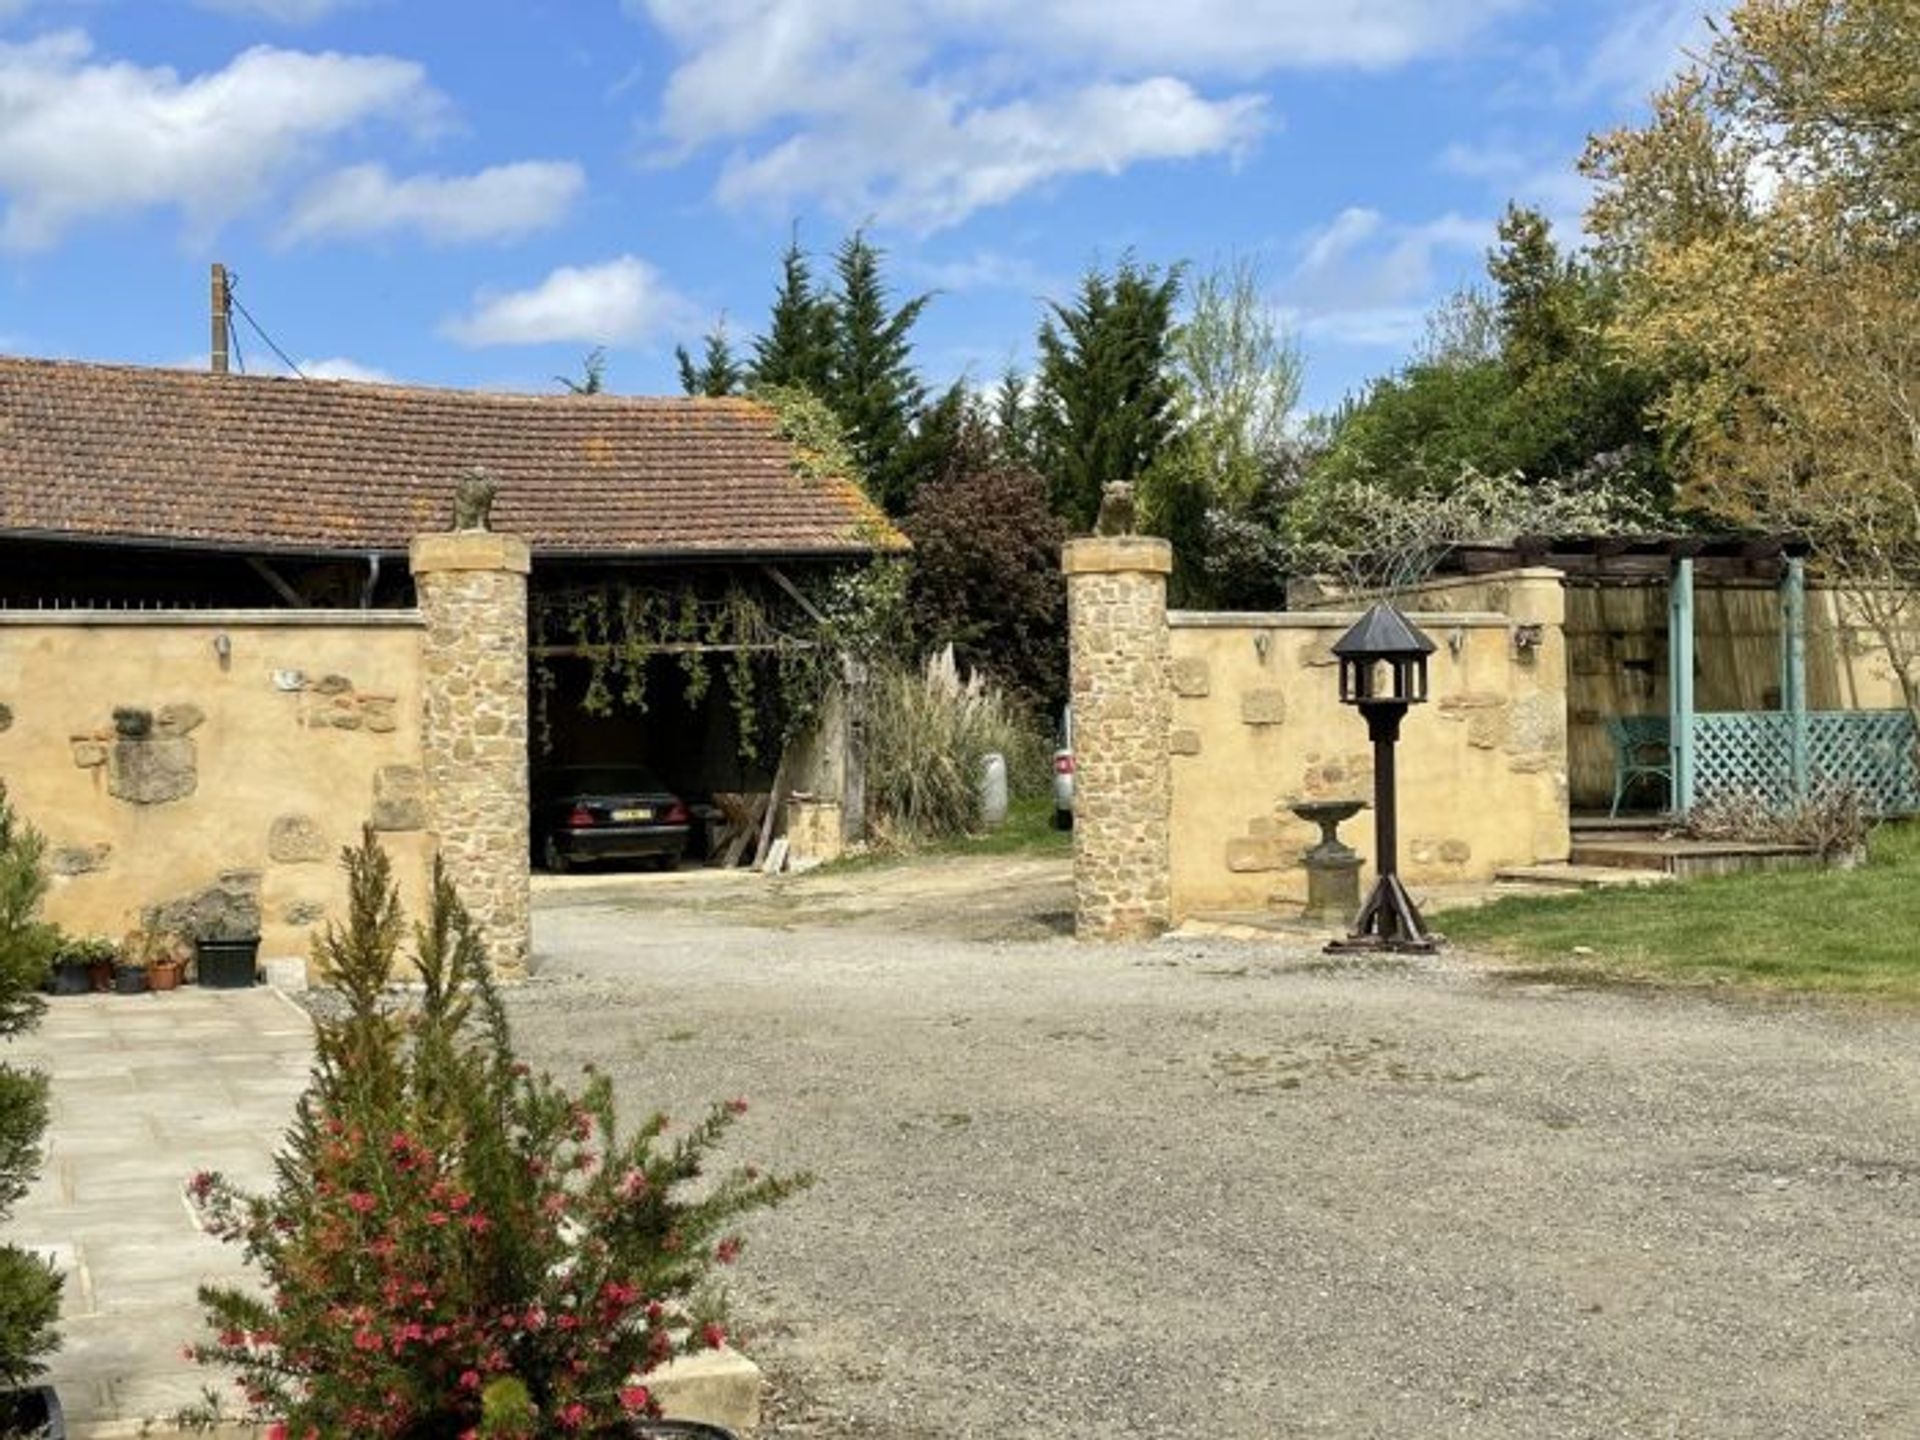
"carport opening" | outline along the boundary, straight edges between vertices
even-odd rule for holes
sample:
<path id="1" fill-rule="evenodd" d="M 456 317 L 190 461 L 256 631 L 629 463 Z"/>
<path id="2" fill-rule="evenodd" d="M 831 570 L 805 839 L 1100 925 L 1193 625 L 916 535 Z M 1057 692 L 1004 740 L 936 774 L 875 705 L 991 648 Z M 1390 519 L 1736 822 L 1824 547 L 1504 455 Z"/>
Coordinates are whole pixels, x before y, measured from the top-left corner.
<path id="1" fill-rule="evenodd" d="M 536 862 L 551 853 L 546 841 L 558 819 L 540 810 L 561 780 L 588 767 L 642 767 L 692 813 L 684 863 L 759 864 L 783 830 L 787 805 L 796 798 L 844 802 L 848 767 L 841 659 L 798 587 L 702 577 L 675 585 L 599 579 L 537 586 L 530 598 L 530 760 L 536 807 L 530 850 Z"/>

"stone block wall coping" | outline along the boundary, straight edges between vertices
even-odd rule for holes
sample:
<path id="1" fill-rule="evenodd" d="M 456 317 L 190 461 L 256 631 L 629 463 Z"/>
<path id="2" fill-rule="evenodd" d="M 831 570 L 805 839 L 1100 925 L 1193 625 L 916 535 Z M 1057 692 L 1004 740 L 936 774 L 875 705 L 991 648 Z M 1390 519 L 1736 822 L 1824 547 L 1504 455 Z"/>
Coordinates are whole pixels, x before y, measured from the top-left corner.
<path id="1" fill-rule="evenodd" d="M 1172 546 L 1167 540 L 1146 536 L 1114 536 L 1110 537 L 1090 537 L 1069 541 L 1062 550 L 1062 569 L 1068 575 L 1107 573 L 1140 573 L 1166 575 L 1171 573 L 1173 566 Z"/>
<path id="2" fill-rule="evenodd" d="M 1393 593 L 1394 597 L 1417 597 L 1424 594 L 1439 594 L 1454 590 L 1523 583 L 1542 583 L 1563 586 L 1567 579 L 1565 572 L 1550 566 L 1529 566 L 1476 574 L 1442 576 L 1423 581 Z M 1362 593 L 1331 596 L 1309 602 L 1317 609 L 1359 610 L 1378 595 Z"/>
<path id="3" fill-rule="evenodd" d="M 422 628 L 426 622 L 418 609 L 179 609 L 134 610 L 102 609 L 0 609 L 0 627 L 204 628 L 209 629 L 357 629 Z"/>
<path id="4" fill-rule="evenodd" d="M 1169 628 L 1176 629 L 1318 630 L 1342 631 L 1352 626 L 1361 617 L 1358 611 L 1274 612 L 1213 612 L 1173 611 L 1168 614 Z M 1514 623 L 1511 617 L 1494 612 L 1409 612 L 1408 619 L 1428 631 L 1443 631 L 1456 628 L 1509 630 Z"/>
<path id="5" fill-rule="evenodd" d="M 413 574 L 459 571 L 505 571 L 524 575 L 530 572 L 530 548 L 525 540 L 517 536 L 488 531 L 475 530 L 419 535 L 409 545 L 409 564 Z"/>

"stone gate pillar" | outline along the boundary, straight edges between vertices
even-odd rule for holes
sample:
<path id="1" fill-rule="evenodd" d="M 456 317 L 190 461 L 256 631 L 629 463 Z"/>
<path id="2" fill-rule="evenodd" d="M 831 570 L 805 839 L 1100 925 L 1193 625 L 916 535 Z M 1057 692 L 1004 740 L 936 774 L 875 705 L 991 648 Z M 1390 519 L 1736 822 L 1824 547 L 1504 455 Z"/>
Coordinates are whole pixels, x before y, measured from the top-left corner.
<path id="1" fill-rule="evenodd" d="M 430 824 L 456 890 L 471 914 L 497 977 L 508 980 L 525 977 L 530 935 L 527 653 L 527 581 L 531 556 L 523 539 L 481 529 L 420 536 L 410 546 L 410 563 L 424 620 L 422 745 Z"/>
<path id="2" fill-rule="evenodd" d="M 1074 863 L 1077 936 L 1086 939 L 1134 938 L 1158 933 L 1171 923 L 1169 836 L 1172 774 L 1169 744 L 1172 711 L 1165 587 L 1172 567 L 1171 545 L 1157 537 L 1115 536 L 1074 540 L 1062 552 L 1069 599 L 1070 675 L 1075 763 Z"/>

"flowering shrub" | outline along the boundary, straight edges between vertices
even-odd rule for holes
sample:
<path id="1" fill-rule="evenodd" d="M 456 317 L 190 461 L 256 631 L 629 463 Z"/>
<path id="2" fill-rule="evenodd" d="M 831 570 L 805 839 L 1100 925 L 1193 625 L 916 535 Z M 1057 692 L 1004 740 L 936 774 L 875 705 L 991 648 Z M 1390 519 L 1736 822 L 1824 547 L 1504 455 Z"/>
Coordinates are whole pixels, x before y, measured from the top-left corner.
<path id="1" fill-rule="evenodd" d="M 711 1272 L 739 1254 L 728 1223 L 806 1182 L 738 1168 L 688 1198 L 685 1190 L 745 1103 L 724 1103 L 671 1143 L 664 1114 L 624 1136 L 617 1127 L 609 1080 L 593 1073 L 577 1095 L 515 1060 L 506 1016 L 473 930 L 443 871 L 436 865 L 429 916 L 414 932 L 420 1003 L 397 1011 L 385 989 L 404 926 L 387 858 L 371 836 L 346 856 L 352 910 L 346 927 L 330 926 L 316 954 L 345 1001 L 344 1018 L 318 1021 L 317 1059 L 269 1195 L 246 1195 L 214 1173 L 195 1175 L 189 1187 L 214 1233 L 243 1247 L 266 1281 L 266 1294 L 208 1286 L 199 1292 L 216 1338 L 190 1348 L 198 1361 L 233 1368 L 254 1416 L 292 1440 L 345 1436 L 441 1440 L 619 1433 L 626 1420 L 657 1413 L 644 1376 L 676 1353 L 725 1343 Z"/>

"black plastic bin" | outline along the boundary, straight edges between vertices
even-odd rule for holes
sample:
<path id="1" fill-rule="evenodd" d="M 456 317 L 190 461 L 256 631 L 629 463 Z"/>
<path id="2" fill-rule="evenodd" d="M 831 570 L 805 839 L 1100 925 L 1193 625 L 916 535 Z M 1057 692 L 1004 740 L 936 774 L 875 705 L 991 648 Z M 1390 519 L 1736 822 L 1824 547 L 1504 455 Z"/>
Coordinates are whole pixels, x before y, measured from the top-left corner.
<path id="1" fill-rule="evenodd" d="M 258 952 L 260 941 L 258 936 L 242 940 L 199 940 L 195 941 L 196 959 L 196 983 L 206 988 L 244 988 L 256 985 L 258 978 Z"/>

